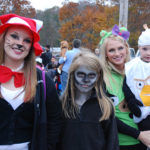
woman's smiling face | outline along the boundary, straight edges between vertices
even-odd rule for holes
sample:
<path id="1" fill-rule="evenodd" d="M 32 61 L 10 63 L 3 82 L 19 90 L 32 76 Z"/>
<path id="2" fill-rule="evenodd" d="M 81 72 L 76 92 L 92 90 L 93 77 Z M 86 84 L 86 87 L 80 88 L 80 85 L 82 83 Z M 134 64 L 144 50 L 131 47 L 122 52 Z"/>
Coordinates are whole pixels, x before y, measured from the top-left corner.
<path id="1" fill-rule="evenodd" d="M 118 70 L 122 70 L 124 67 L 125 61 L 127 57 L 127 48 L 124 44 L 119 41 L 111 39 L 110 38 L 107 44 L 106 51 L 106 56 L 107 60 L 113 64 Z"/>
<path id="2" fill-rule="evenodd" d="M 33 40 L 33 36 L 31 31 L 28 29 L 22 26 L 13 26 L 15 27 L 10 27 L 7 32 L 5 36 L 4 46 L 5 54 L 5 61 L 9 60 L 13 60 L 24 61 L 25 57 L 28 55 L 32 45 Z"/>

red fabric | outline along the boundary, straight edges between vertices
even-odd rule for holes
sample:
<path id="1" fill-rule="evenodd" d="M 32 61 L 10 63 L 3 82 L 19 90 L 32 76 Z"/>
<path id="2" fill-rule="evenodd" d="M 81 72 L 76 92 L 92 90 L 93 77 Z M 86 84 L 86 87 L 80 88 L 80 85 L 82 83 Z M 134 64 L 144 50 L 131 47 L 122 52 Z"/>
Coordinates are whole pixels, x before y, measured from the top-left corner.
<path id="1" fill-rule="evenodd" d="M 40 26 L 38 29 L 37 25 L 38 26 L 38 21 L 37 23 L 34 19 L 28 18 L 14 14 L 4 14 L 6 15 L 1 15 L 0 18 L 1 23 L 0 26 L 0 34 L 7 30 L 9 27 L 18 25 L 23 26 L 26 28 L 30 29 L 32 31 L 34 39 L 33 44 L 34 49 L 36 57 L 37 56 L 39 56 L 43 51 L 43 50 L 38 42 L 40 39 L 39 32 L 43 26 L 41 23 L 39 26 Z M 26 22 L 28 24 L 26 24 L 19 22 L 18 22 L 17 18 L 21 19 L 22 20 Z M 13 18 L 16 18 L 13 22 L 9 23 L 7 22 L 11 19 Z"/>
<path id="2" fill-rule="evenodd" d="M 24 73 L 18 72 L 13 72 L 10 68 L 3 66 L 0 65 L 0 83 L 5 83 L 9 81 L 12 77 L 13 75 L 14 77 L 14 84 L 16 88 L 23 86 L 25 84 L 25 80 Z"/>

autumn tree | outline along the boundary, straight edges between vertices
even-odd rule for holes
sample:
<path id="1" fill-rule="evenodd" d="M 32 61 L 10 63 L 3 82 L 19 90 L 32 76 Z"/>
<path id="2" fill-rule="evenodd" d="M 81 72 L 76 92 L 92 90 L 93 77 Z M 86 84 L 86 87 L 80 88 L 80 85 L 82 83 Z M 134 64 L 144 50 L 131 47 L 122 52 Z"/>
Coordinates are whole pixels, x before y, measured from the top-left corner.
<path id="1" fill-rule="evenodd" d="M 131 44 L 133 48 L 134 47 L 137 50 L 138 49 L 137 44 L 138 38 L 141 33 L 144 29 L 143 28 L 143 24 L 147 23 L 149 26 L 150 28 L 150 18 L 149 20 L 150 14 L 150 1 L 148 0 L 141 0 L 139 1 L 133 0 L 129 2 L 129 22 L 128 20 L 129 24 L 128 27 L 131 33 L 130 40 L 130 46 Z"/>
<path id="2" fill-rule="evenodd" d="M 4 14 L 13 13 L 24 16 L 29 17 L 34 17 L 36 13 L 35 9 L 31 6 L 31 3 L 27 0 L 0 0 L 0 15 Z"/>
<path id="3" fill-rule="evenodd" d="M 143 28 L 143 24 L 147 23 L 149 26 L 150 28 L 150 18 L 149 20 L 150 12 L 150 0 L 138 0 L 140 1 L 134 0 L 129 0 L 128 3 L 129 1 L 128 18 L 128 30 L 130 31 L 130 35 L 129 42 L 130 46 L 135 48 L 137 51 L 138 47 L 137 45 L 138 39 L 138 38 L 141 33 L 144 29 Z M 111 3 L 117 7 L 118 7 L 119 10 L 119 0 L 111 0 Z"/>
<path id="4" fill-rule="evenodd" d="M 59 14 L 59 18 L 61 25 L 60 32 L 62 40 L 66 40 L 70 42 L 71 43 L 74 38 L 78 38 L 82 40 L 82 46 L 89 48 L 93 50 L 96 48 L 100 40 L 99 32 L 103 29 L 106 29 L 112 27 L 112 25 L 116 22 L 112 12 L 115 12 L 117 8 L 113 7 L 108 7 L 92 2 L 84 1 L 80 1 L 80 3 L 75 3 L 71 2 L 66 4 L 61 8 L 60 9 Z M 109 14 L 105 13 L 108 12 L 109 12 Z"/>
<path id="5" fill-rule="evenodd" d="M 69 4 L 64 4 L 64 5 L 61 9 L 60 7 L 59 14 L 59 19 L 61 26 L 60 30 L 59 31 L 61 35 L 62 40 L 67 40 L 71 46 L 71 43 L 74 38 L 74 37 L 79 38 L 79 35 L 78 34 L 74 32 L 75 25 L 73 21 L 75 16 L 77 16 L 79 13 L 78 6 L 80 5 L 77 3 L 67 3 Z M 75 26 L 78 26 L 79 29 L 80 26 L 80 22 L 78 19 L 78 24 Z M 78 35 L 78 37 L 76 36 L 74 35 Z"/>

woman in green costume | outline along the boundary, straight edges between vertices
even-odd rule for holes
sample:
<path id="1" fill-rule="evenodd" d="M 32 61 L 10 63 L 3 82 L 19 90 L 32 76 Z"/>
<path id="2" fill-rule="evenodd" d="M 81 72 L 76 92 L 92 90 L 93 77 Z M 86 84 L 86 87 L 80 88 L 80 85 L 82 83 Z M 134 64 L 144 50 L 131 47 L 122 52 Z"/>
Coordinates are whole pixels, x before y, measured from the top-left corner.
<path id="1" fill-rule="evenodd" d="M 124 98 L 124 94 L 122 90 L 122 86 L 124 77 L 124 66 L 127 61 L 129 61 L 130 55 L 129 50 L 129 46 L 127 42 L 128 39 L 130 34 L 125 27 L 120 28 L 116 25 L 115 25 L 110 33 L 103 30 L 100 33 L 101 38 L 100 45 L 100 60 L 103 67 L 104 73 L 104 79 L 106 87 L 106 90 L 113 102 L 115 107 L 115 113 L 117 122 L 120 150 L 142 150 L 146 149 L 144 145 L 145 145 L 149 145 L 150 143 L 150 131 L 139 131 L 137 126 L 134 122 L 130 112 L 127 106 L 126 102 Z M 145 144 L 143 145 L 138 141 L 140 141 Z"/>

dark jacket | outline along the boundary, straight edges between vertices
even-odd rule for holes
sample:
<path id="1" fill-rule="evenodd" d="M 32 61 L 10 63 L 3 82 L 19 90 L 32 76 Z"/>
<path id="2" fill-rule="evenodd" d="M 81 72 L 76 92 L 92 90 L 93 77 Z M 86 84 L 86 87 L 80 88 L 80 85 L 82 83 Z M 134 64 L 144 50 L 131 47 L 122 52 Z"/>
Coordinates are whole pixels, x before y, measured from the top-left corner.
<path id="1" fill-rule="evenodd" d="M 45 66 L 49 63 L 51 63 L 52 55 L 52 54 L 49 50 L 47 53 L 47 51 L 43 53 L 42 54 L 41 56 L 43 65 Z"/>
<path id="2" fill-rule="evenodd" d="M 102 113 L 97 100 L 96 97 L 91 98 L 85 102 L 81 108 L 80 113 L 76 115 L 76 119 L 68 119 L 64 116 L 64 123 L 61 136 L 61 142 L 60 142 L 58 150 L 118 150 L 118 140 L 116 122 L 114 117 L 114 113 L 112 113 L 112 114 L 108 120 L 103 121 L 99 122 L 99 120 L 102 115 Z"/>
<path id="3" fill-rule="evenodd" d="M 42 77 L 42 73 L 38 68 L 37 75 L 38 82 L 36 95 L 34 101 L 34 110 L 35 108 L 34 123 L 32 139 L 30 147 L 30 150 L 55 150 L 56 143 L 58 142 L 58 139 L 62 123 L 61 116 L 61 105 L 56 91 L 55 86 L 52 80 L 45 73 L 46 81 L 46 99 L 44 99 L 44 89 Z"/>

